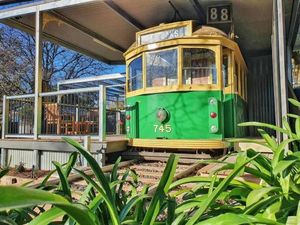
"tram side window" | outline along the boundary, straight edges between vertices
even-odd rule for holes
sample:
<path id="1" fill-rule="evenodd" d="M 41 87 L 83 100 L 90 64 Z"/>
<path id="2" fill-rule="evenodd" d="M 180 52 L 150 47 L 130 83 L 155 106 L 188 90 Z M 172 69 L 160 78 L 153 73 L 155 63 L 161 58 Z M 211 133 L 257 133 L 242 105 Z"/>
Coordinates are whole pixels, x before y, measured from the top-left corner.
<path id="1" fill-rule="evenodd" d="M 234 73 L 236 81 L 235 84 L 235 90 L 238 94 L 239 90 L 239 71 L 238 64 L 235 60 L 235 75 Z"/>
<path id="2" fill-rule="evenodd" d="M 241 64 L 240 67 L 239 74 L 240 78 L 239 83 L 240 81 L 239 86 L 240 93 L 239 91 L 239 93 L 241 97 L 244 97 L 243 90 L 243 72 Z"/>
<path id="3" fill-rule="evenodd" d="M 173 85 L 177 85 L 178 81 L 177 74 L 177 70 L 178 64 L 177 62 L 178 58 L 177 49 L 174 49 L 170 50 L 165 50 L 163 51 L 146 53 L 146 72 L 147 82 L 146 80 L 147 87 L 153 87 Z"/>
<path id="4" fill-rule="evenodd" d="M 182 70 L 183 76 L 183 84 L 216 84 L 217 82 L 217 73 L 215 59 L 215 52 L 209 49 L 199 48 L 185 48 L 183 51 L 183 72 Z"/>
<path id="5" fill-rule="evenodd" d="M 223 83 L 224 87 L 228 87 L 229 82 L 228 79 L 228 73 L 229 75 L 228 71 L 229 67 L 228 69 L 229 60 L 228 55 L 223 55 L 223 62 L 222 69 Z"/>
<path id="6" fill-rule="evenodd" d="M 142 56 L 140 56 L 132 61 L 129 65 L 128 69 L 129 74 L 128 85 L 128 91 L 134 91 L 142 88 Z"/>

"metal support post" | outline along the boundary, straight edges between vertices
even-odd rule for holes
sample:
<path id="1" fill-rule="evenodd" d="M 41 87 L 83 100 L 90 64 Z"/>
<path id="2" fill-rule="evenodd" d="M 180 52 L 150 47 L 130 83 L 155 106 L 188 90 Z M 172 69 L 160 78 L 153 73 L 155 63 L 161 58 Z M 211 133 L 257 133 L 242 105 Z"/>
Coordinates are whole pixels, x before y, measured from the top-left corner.
<path id="1" fill-rule="evenodd" d="M 34 169 L 41 169 L 40 166 L 40 151 L 36 149 L 33 150 L 33 155 Z"/>
<path id="2" fill-rule="evenodd" d="M 102 142 L 105 140 L 106 130 L 106 90 L 104 86 L 102 85 L 100 85 L 99 88 L 99 127 L 99 141 Z"/>
<path id="3" fill-rule="evenodd" d="M 35 24 L 36 22 L 35 35 L 35 91 L 34 96 L 35 100 L 34 109 L 34 139 L 38 139 L 38 135 L 40 134 L 41 130 L 41 122 L 42 106 L 41 97 L 38 95 L 41 93 L 42 89 L 42 38 L 41 40 L 42 34 L 42 12 L 41 12 L 37 9 L 35 16 L 36 14 Z"/>
<path id="4" fill-rule="evenodd" d="M 273 27 L 272 44 L 273 66 L 274 87 L 275 107 L 276 125 L 282 127 L 282 117 L 287 115 L 288 111 L 288 81 L 286 65 L 287 58 L 286 51 L 286 43 L 284 11 L 284 7 L 283 0 L 273 0 Z M 278 131 L 277 134 L 277 141 L 281 141 L 283 139 L 288 139 L 286 134 L 281 135 Z"/>
<path id="5" fill-rule="evenodd" d="M 285 13 L 283 0 L 277 0 L 277 8 L 278 28 L 278 38 L 279 68 L 280 81 L 281 85 L 280 86 L 281 100 L 282 116 L 286 116 L 288 112 L 288 100 L 287 102 L 288 94 L 288 81 L 286 71 L 286 48 L 285 21 Z M 286 139 L 285 136 L 284 139 Z"/>
<path id="6" fill-rule="evenodd" d="M 6 95 L 3 96 L 2 109 L 2 139 L 5 139 L 5 135 L 7 134 L 8 130 L 8 122 L 9 104 L 9 100 L 8 100 Z M 1 161 L 0 163 L 2 167 L 8 166 L 7 165 L 8 153 L 8 149 L 2 148 L 1 151 Z"/>
<path id="7" fill-rule="evenodd" d="M 5 139 L 5 135 L 7 134 L 8 130 L 8 124 L 9 104 L 9 100 L 8 100 L 6 95 L 3 95 L 2 110 L 2 139 Z"/>
<path id="8" fill-rule="evenodd" d="M 121 113 L 118 109 L 118 111 L 116 111 L 116 135 L 120 135 L 121 133 L 121 123 L 120 125 L 121 119 Z"/>
<path id="9" fill-rule="evenodd" d="M 42 13 L 38 9 L 35 14 L 35 82 L 34 103 L 34 139 L 37 140 L 39 135 L 41 132 L 41 125 L 42 103 L 42 99 L 40 95 L 42 91 L 42 59 L 43 55 L 42 48 L 42 35 L 43 17 Z M 34 168 L 39 169 L 40 163 L 39 151 L 37 149 L 33 151 Z"/>
<path id="10" fill-rule="evenodd" d="M 89 136 L 84 136 L 83 145 L 86 150 L 90 152 L 91 150 L 91 137 Z M 83 156 L 82 158 L 82 162 L 84 167 L 87 167 L 88 165 L 87 161 Z"/>

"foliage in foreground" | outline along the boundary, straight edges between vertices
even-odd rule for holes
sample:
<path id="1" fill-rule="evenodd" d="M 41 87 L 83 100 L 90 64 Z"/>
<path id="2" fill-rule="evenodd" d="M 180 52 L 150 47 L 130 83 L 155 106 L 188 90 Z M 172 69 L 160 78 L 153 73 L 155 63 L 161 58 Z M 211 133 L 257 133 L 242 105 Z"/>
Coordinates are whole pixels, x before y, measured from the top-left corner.
<path id="1" fill-rule="evenodd" d="M 236 162 L 232 163 L 224 161 L 212 161 L 220 164 L 220 168 L 208 177 L 193 176 L 172 182 L 178 161 L 178 156 L 171 155 L 157 189 L 153 196 L 149 196 L 147 186 L 138 192 L 138 178 L 134 171 L 128 170 L 123 176 L 119 176 L 117 171 L 120 160 L 117 161 L 113 170 L 110 174 L 104 174 L 94 158 L 79 144 L 69 139 L 65 140 L 77 149 L 71 156 L 68 162 L 64 165 L 54 162 L 55 167 L 60 179 L 60 184 L 56 186 L 47 186 L 47 177 L 38 189 L 31 189 L 23 187 L 0 187 L 0 222 L 7 224 L 69 224 L 114 224 L 164 224 L 177 225 L 181 224 L 216 225 L 262 224 L 279 225 L 283 224 L 294 225 L 300 224 L 300 153 L 299 149 L 300 133 L 300 115 L 288 115 L 294 122 L 294 127 L 290 126 L 285 117 L 282 128 L 267 124 L 253 122 L 241 124 L 241 126 L 255 126 L 273 129 L 287 135 L 289 139 L 279 143 L 262 129 L 258 129 L 266 143 L 261 143 L 273 152 L 272 160 L 250 148 L 245 152 L 236 153 Z M 87 181 L 87 187 L 79 200 L 75 200 L 69 184 L 67 178 L 73 169 Z M 94 173 L 94 179 L 86 175 L 85 172 L 74 168 L 79 153 L 85 157 Z M 289 101 L 300 109 L 300 103 L 294 100 Z M 224 170 L 229 174 L 225 177 L 217 175 Z M 193 188 L 185 188 L 185 184 L 193 184 Z M 253 179 L 247 179 L 250 173 Z"/>

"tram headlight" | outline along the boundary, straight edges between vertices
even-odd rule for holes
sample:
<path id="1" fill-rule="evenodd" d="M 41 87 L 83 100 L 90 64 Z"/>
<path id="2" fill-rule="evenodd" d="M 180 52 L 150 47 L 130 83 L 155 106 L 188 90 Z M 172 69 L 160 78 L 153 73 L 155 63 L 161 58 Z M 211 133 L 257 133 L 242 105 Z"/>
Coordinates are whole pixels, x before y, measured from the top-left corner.
<path id="1" fill-rule="evenodd" d="M 162 108 L 158 108 L 157 112 L 156 113 L 156 118 L 162 123 L 166 121 L 168 119 L 169 113 L 166 109 Z"/>
<path id="2" fill-rule="evenodd" d="M 213 125 L 210 127 L 211 134 L 212 133 L 217 133 L 218 131 L 218 130 L 217 126 Z"/>

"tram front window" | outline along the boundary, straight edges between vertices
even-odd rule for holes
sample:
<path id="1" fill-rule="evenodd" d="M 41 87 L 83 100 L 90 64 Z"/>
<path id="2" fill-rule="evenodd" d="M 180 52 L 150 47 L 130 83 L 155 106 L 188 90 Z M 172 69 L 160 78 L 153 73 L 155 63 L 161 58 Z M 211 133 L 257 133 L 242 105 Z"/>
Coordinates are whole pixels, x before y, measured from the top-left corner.
<path id="1" fill-rule="evenodd" d="M 183 84 L 194 84 L 198 85 L 207 84 L 217 84 L 217 74 L 215 58 L 215 52 L 209 49 L 199 48 L 185 48 L 183 51 L 183 58 L 184 56 L 183 63 Z"/>
<path id="2" fill-rule="evenodd" d="M 177 53 L 177 49 L 173 49 L 171 50 L 165 50 L 163 51 L 146 53 L 146 67 L 147 87 L 156 87 L 160 86 L 177 85 L 177 60 L 178 56 Z"/>
<path id="3" fill-rule="evenodd" d="M 142 88 L 142 57 L 140 56 L 132 61 L 129 65 L 128 69 L 129 74 L 128 83 L 128 91 L 134 91 Z"/>

